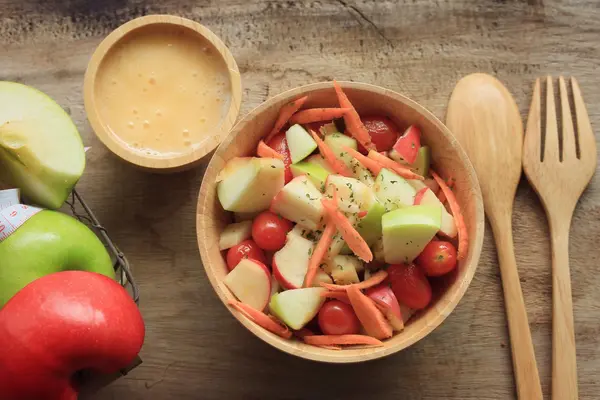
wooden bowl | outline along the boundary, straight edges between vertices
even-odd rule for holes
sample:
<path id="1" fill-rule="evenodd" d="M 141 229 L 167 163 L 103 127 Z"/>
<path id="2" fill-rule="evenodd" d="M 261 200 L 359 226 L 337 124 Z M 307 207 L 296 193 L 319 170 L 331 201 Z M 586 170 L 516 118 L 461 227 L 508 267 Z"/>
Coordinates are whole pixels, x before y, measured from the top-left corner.
<path id="1" fill-rule="evenodd" d="M 241 98 L 241 81 L 238 67 L 229 50 L 221 40 L 207 28 L 191 20 L 179 17 L 167 15 L 151 15 L 135 19 L 124 24 L 108 35 L 100 44 L 90 59 L 84 80 L 84 97 L 86 113 L 93 129 L 100 140 L 114 153 L 121 158 L 139 167 L 156 172 L 175 172 L 191 168 L 203 157 L 216 148 L 233 126 L 239 113 Z M 98 108 L 96 84 L 98 73 L 103 67 L 103 61 L 111 54 L 111 50 L 125 38 L 133 34 L 141 35 L 152 30 L 165 30 L 174 28 L 181 28 L 192 33 L 198 40 L 211 46 L 213 51 L 217 51 L 223 61 L 223 70 L 227 70 L 229 78 L 230 106 L 221 119 L 220 125 L 206 134 L 207 138 L 197 147 L 192 148 L 189 152 L 168 156 L 154 157 L 132 149 L 116 137 L 109 129 Z"/>
<path id="2" fill-rule="evenodd" d="M 475 172 L 465 153 L 447 127 L 430 112 L 409 98 L 380 87 L 361 83 L 339 82 L 361 115 L 376 114 L 386 114 L 402 128 L 415 123 L 423 132 L 423 142 L 431 146 L 435 170 L 443 177 L 453 177 L 457 180 L 455 192 L 464 214 L 469 235 L 469 249 L 467 257 L 460 262 L 456 271 L 434 285 L 434 299 L 429 307 L 419 312 L 409 320 L 404 330 L 385 342 L 384 347 L 335 350 L 323 349 L 307 345 L 297 340 L 285 340 L 263 329 L 237 312 L 228 307 L 235 317 L 247 328 L 262 340 L 287 353 L 307 359 L 335 363 L 361 362 L 386 356 L 406 348 L 426 336 L 444 321 L 462 298 L 474 275 L 480 255 L 484 233 L 484 214 L 480 189 Z M 200 191 L 197 212 L 197 235 L 202 261 L 207 274 L 218 296 L 226 304 L 233 296 L 222 281 L 227 273 L 225 260 L 218 247 L 218 241 L 221 231 L 231 220 L 230 213 L 223 210 L 217 198 L 215 178 L 227 161 L 234 157 L 253 155 L 258 141 L 271 130 L 281 107 L 296 98 L 309 94 L 309 99 L 303 107 L 338 107 L 337 99 L 331 83 L 316 83 L 287 91 L 268 100 L 252 111 L 236 125 L 217 150 L 206 171 Z"/>

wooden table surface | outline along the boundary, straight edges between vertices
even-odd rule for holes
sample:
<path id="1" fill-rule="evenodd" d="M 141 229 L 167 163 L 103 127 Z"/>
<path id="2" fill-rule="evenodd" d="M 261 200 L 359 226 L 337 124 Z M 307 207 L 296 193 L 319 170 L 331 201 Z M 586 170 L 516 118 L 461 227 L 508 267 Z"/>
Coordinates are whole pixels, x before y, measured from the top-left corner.
<path id="1" fill-rule="evenodd" d="M 274 94 L 299 85 L 335 78 L 375 83 L 408 95 L 443 119 L 449 95 L 459 77 L 477 70 L 494 74 L 510 88 L 525 119 L 535 76 L 570 74 L 579 79 L 594 128 L 600 133 L 600 90 L 598 85 L 600 58 L 600 3 L 596 0 L 563 1 L 541 0 L 339 0 L 303 1 L 217 0 L 106 0 L 0 0 L 0 80 L 20 81 L 46 91 L 70 112 L 91 150 L 86 172 L 78 187 L 132 263 L 142 291 L 141 308 L 147 324 L 146 343 L 141 354 L 145 363 L 126 377 L 97 393 L 93 399 L 226 399 L 309 398 L 500 399 L 515 398 L 508 336 L 498 266 L 489 226 L 478 271 L 465 297 L 445 323 L 425 339 L 397 355 L 360 365 L 331 366 L 296 359 L 276 351 L 250 334 L 231 316 L 213 292 L 202 267 L 196 243 L 195 218 L 197 196 L 206 163 L 195 170 L 170 176 L 157 176 L 138 171 L 113 157 L 95 137 L 86 119 L 82 97 L 82 81 L 88 59 L 101 39 L 117 26 L 137 16 L 152 13 L 168 13 L 190 17 L 208 26 L 227 43 L 239 65 L 243 81 L 243 114 Z M 599 253 L 597 241 L 600 237 L 600 177 L 598 173 L 577 207 L 573 222 L 570 244 L 580 392 L 582 399 L 600 398 L 600 296 Z M 539 201 L 524 179 L 517 194 L 514 224 L 516 252 L 544 393 L 549 396 L 551 355 L 551 313 L 550 258 L 547 223 Z"/>

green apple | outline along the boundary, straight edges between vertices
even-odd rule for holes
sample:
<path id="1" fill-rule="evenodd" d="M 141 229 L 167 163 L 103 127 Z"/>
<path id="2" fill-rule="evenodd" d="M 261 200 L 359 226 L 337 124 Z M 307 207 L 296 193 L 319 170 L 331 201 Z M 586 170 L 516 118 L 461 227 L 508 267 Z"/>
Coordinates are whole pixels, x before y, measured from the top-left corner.
<path id="1" fill-rule="evenodd" d="M 381 236 L 371 247 L 373 255 L 375 261 L 384 262 L 385 262 L 385 257 L 383 245 L 383 236 Z"/>
<path id="2" fill-rule="evenodd" d="M 382 168 L 375 181 L 374 190 L 376 195 L 385 207 L 387 211 L 392 211 L 398 208 L 405 207 L 413 205 L 416 191 L 406 180 L 388 169 Z"/>
<path id="3" fill-rule="evenodd" d="M 415 205 L 424 205 L 439 206 L 442 211 L 441 223 L 440 232 L 449 238 L 453 238 L 457 236 L 457 228 L 453 217 L 446 209 L 432 190 L 427 187 L 417 193 L 415 197 Z"/>
<path id="4" fill-rule="evenodd" d="M 305 174 L 293 179 L 284 186 L 272 199 L 270 210 L 275 213 L 308 229 L 316 229 L 321 223 L 324 213 L 324 209 L 321 202 L 322 194 Z"/>
<path id="5" fill-rule="evenodd" d="M 325 194 L 331 197 L 336 193 L 338 201 L 339 209 L 344 212 L 351 213 L 357 213 L 365 209 L 366 203 L 371 201 L 373 197 L 373 192 L 370 187 L 367 186 L 355 178 L 345 177 L 341 175 L 333 174 L 328 176 L 325 187 Z"/>
<path id="6" fill-rule="evenodd" d="M 437 206 L 416 205 L 395 210 L 384 214 L 382 218 L 383 242 L 383 246 L 385 262 L 392 264 L 403 263 L 411 263 L 431 240 L 440 229 L 442 212 L 441 207 Z"/>
<path id="7" fill-rule="evenodd" d="M 361 282 L 357 274 L 364 269 L 364 263 L 355 256 L 345 255 L 338 255 L 326 261 L 324 270 L 331 276 L 336 284 L 342 285 L 346 285 Z"/>
<path id="8" fill-rule="evenodd" d="M 11 235 L 0 243 L 0 308 L 15 294 L 21 289 L 34 280 L 55 272 L 71 270 L 81 270 L 99 273 L 115 279 L 115 275 L 112 262 L 104 246 L 94 233 L 85 225 L 69 215 L 49 210 L 43 210 L 29 219 Z"/>
<path id="9" fill-rule="evenodd" d="M 322 155 L 318 154 L 313 154 L 306 159 L 306 161 L 320 166 L 324 169 L 330 173 L 334 173 L 334 171 Z"/>
<path id="10" fill-rule="evenodd" d="M 349 136 L 344 135 L 340 133 L 334 133 L 325 136 L 324 141 L 327 146 L 332 150 L 336 157 L 343 161 L 348 167 L 351 167 L 350 161 L 355 159 L 342 148 L 347 147 L 357 150 L 357 141 Z"/>
<path id="11" fill-rule="evenodd" d="M 286 131 L 286 138 L 291 158 L 293 164 L 300 162 L 307 157 L 317 148 L 317 144 L 311 136 L 301 125 L 295 124 Z"/>
<path id="12" fill-rule="evenodd" d="M 220 203 L 225 210 L 236 212 L 256 212 L 268 209 L 272 199 L 284 185 L 284 164 L 282 160 L 271 158 L 237 157 L 229 161 L 217 177 L 217 192 Z"/>
<path id="13" fill-rule="evenodd" d="M 325 182 L 330 173 L 327 169 L 323 168 L 320 164 L 315 163 L 305 160 L 290 166 L 291 171 L 294 177 L 305 175 L 310 179 L 315 186 L 321 190 L 324 188 Z"/>
<path id="14" fill-rule="evenodd" d="M 350 161 L 350 168 L 354 177 L 366 185 L 372 188 L 375 184 L 375 180 L 373 176 L 370 171 L 357 160 L 353 158 Z"/>
<path id="15" fill-rule="evenodd" d="M 272 297 L 269 306 L 272 313 L 292 329 L 297 330 L 302 328 L 315 317 L 326 299 L 320 295 L 327 290 L 319 287 L 304 288 L 289 290 L 276 294 Z"/>
<path id="16" fill-rule="evenodd" d="M 427 146 L 421 146 L 418 151 L 416 161 L 412 164 L 407 164 L 401 156 L 396 151 L 392 149 L 389 154 L 389 157 L 398 162 L 409 165 L 414 171 L 416 173 L 424 177 L 428 175 L 430 167 L 431 161 L 431 149 Z"/>
<path id="17" fill-rule="evenodd" d="M 252 231 L 252 221 L 248 220 L 245 221 L 229 224 L 223 231 L 220 236 L 219 241 L 219 249 L 224 250 L 228 249 L 251 237 Z"/>
<path id="18" fill-rule="evenodd" d="M 382 216 L 387 212 L 384 206 L 374 194 L 371 199 L 365 203 L 365 208 L 367 212 L 367 215 L 357 221 L 356 228 L 358 232 L 369 246 L 373 245 L 382 235 Z"/>
<path id="19" fill-rule="evenodd" d="M 81 138 L 75 125 L 67 113 L 47 95 L 31 87 L 17 83 L 0 81 L 0 180 L 21 189 L 23 195 L 31 202 L 49 209 L 56 209 L 60 208 L 83 173 L 85 166 L 85 153 Z"/>

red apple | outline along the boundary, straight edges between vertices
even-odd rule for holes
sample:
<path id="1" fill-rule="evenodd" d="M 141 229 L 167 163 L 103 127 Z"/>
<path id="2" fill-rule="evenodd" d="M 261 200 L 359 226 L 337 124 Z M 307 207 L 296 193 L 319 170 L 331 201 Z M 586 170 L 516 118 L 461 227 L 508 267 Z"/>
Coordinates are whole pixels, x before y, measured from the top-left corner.
<path id="1" fill-rule="evenodd" d="M 365 293 L 368 297 L 372 299 L 384 314 L 386 318 L 395 331 L 402 331 L 404 328 L 404 324 L 402 315 L 400 305 L 392 289 L 386 284 L 381 284 L 374 287 L 367 289 Z"/>
<path id="2" fill-rule="evenodd" d="M 240 301 L 258 310 L 262 311 L 268 304 L 271 294 L 271 276 L 268 268 L 261 262 L 251 259 L 242 259 L 234 269 L 228 273 L 224 280 L 225 284 Z"/>
<path id="3" fill-rule="evenodd" d="M 145 330 L 143 319 L 135 303 L 124 289 L 112 279 L 96 273 L 80 271 L 66 271 L 47 275 L 32 282 L 16 294 L 0 311 L 0 397 L 4 400 L 72 400 L 77 398 L 78 390 L 72 376 L 78 371 L 88 369 L 103 373 L 113 373 L 130 365 L 141 349 L 144 340 Z"/>
<path id="4" fill-rule="evenodd" d="M 287 236 L 287 241 L 283 248 L 274 254 L 272 266 L 273 270 L 273 274 L 284 289 L 297 289 L 303 286 L 307 271 L 310 259 L 314 246 L 313 242 L 291 231 Z"/>

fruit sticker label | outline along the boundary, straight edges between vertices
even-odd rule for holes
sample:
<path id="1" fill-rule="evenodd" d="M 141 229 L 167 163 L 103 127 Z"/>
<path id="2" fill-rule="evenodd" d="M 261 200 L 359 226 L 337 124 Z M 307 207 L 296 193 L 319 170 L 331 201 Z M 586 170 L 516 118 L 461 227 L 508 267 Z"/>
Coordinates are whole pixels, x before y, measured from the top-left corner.
<path id="1" fill-rule="evenodd" d="M 21 203 L 19 199 L 20 198 L 18 189 L 8 189 L 6 190 L 0 190 L 0 210 L 8 207 L 14 205 Z"/>
<path id="2" fill-rule="evenodd" d="M 29 219 L 43 209 L 21 204 L 17 204 L 0 209 L 0 243 L 7 238 L 13 233 Z"/>

